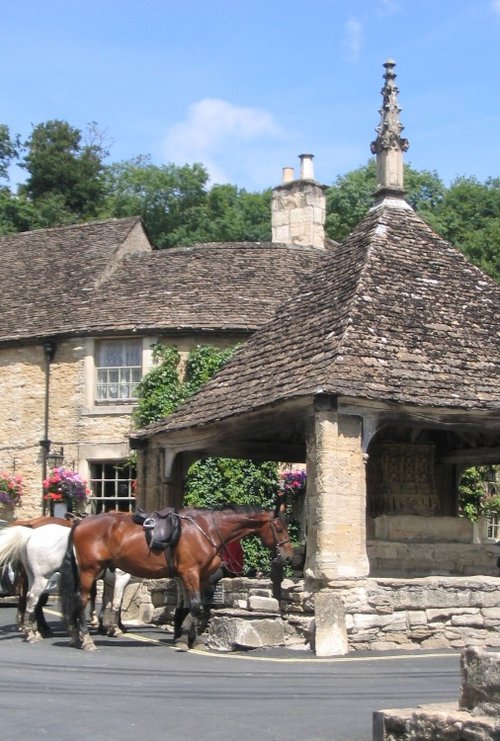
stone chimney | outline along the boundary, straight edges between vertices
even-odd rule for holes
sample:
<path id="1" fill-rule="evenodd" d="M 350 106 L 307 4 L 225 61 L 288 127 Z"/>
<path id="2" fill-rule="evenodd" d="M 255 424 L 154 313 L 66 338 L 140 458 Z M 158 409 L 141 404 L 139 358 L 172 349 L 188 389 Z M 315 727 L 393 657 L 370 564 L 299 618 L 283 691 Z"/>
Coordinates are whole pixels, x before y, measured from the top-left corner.
<path id="1" fill-rule="evenodd" d="M 325 239 L 324 228 L 326 209 L 325 187 L 319 184 L 314 178 L 313 155 L 309 154 L 303 154 L 299 156 L 300 162 L 300 179 L 294 179 L 294 170 L 290 167 L 283 168 L 283 183 L 273 189 L 272 198 L 272 241 L 281 243 L 307 245 L 324 248 Z"/>
<path id="2" fill-rule="evenodd" d="M 380 112 L 380 122 L 376 129 L 378 136 L 371 144 L 371 152 L 376 155 L 377 175 L 376 200 L 379 201 L 386 196 L 399 197 L 404 197 L 403 154 L 409 147 L 408 140 L 399 136 L 404 128 L 399 119 L 400 109 L 397 99 L 398 89 L 395 83 L 396 75 L 394 71 L 395 63 L 391 58 L 385 62 L 384 85 L 381 91 L 383 102 Z"/>

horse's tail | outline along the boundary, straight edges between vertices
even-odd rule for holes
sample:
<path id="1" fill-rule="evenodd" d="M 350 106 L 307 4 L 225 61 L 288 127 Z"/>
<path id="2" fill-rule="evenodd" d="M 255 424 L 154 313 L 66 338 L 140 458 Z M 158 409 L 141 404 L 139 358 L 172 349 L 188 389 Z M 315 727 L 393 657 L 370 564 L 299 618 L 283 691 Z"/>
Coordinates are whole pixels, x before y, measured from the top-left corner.
<path id="1" fill-rule="evenodd" d="M 80 586 L 79 570 L 74 551 L 73 542 L 73 534 L 76 524 L 71 530 L 69 536 L 67 546 L 60 570 L 59 592 L 63 617 L 65 623 L 70 633 L 78 629 L 79 620 Z"/>
<path id="2" fill-rule="evenodd" d="M 22 554 L 25 545 L 33 533 L 32 529 L 21 526 L 12 526 L 4 529 L 0 533 L 0 565 L 10 561 L 18 563 L 22 561 Z"/>

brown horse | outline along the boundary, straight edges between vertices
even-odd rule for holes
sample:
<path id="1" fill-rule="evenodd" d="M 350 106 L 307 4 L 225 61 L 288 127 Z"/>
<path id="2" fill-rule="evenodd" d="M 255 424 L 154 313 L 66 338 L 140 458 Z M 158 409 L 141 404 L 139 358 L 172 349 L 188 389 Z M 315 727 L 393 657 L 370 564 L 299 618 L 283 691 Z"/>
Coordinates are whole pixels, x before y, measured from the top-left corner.
<path id="1" fill-rule="evenodd" d="M 117 567 L 137 577 L 148 578 L 179 577 L 187 599 L 188 608 L 176 614 L 174 641 L 179 650 L 186 650 L 196 643 L 197 620 L 201 607 L 201 594 L 223 561 L 226 544 L 253 534 L 258 535 L 264 544 L 277 553 L 279 560 L 290 562 L 294 555 L 284 518 L 279 514 L 255 507 L 241 506 L 228 506 L 218 510 L 182 509 L 175 516 L 179 518 L 180 536 L 168 559 L 164 551 L 149 549 L 143 527 L 124 514 L 113 512 L 102 514 L 77 523 L 73 528 L 65 558 L 61 567 L 60 593 L 64 618 L 71 637 L 71 645 L 89 650 L 96 648 L 86 626 L 85 609 L 91 587 L 98 574 L 108 566 Z"/>

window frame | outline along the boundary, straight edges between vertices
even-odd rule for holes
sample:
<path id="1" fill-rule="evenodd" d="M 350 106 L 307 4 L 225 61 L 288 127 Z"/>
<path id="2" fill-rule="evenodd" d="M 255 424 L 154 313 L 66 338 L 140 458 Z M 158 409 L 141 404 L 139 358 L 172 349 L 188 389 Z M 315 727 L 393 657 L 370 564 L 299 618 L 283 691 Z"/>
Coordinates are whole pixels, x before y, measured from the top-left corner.
<path id="1" fill-rule="evenodd" d="M 126 460 L 106 459 L 108 460 L 94 460 L 88 461 L 89 475 L 88 479 L 90 491 L 86 508 L 88 514 L 97 514 L 116 509 L 123 512 L 133 512 L 135 508 L 135 499 L 134 488 L 136 476 L 136 468 Z M 120 494 L 120 487 L 126 487 L 126 494 Z M 112 504 L 118 504 L 118 507 L 113 507 Z"/>

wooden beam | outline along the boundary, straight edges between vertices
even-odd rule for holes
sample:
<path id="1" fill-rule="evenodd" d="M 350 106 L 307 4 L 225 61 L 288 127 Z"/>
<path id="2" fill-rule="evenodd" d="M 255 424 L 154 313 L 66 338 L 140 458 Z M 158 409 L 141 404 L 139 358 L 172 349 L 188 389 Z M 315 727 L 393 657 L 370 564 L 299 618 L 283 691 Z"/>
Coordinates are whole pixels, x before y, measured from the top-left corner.
<path id="1" fill-rule="evenodd" d="M 477 447 L 479 448 L 456 449 L 439 458 L 439 462 L 455 464 L 462 463 L 478 464 L 482 465 L 491 463 L 496 464 L 500 464 L 500 447 Z"/>

